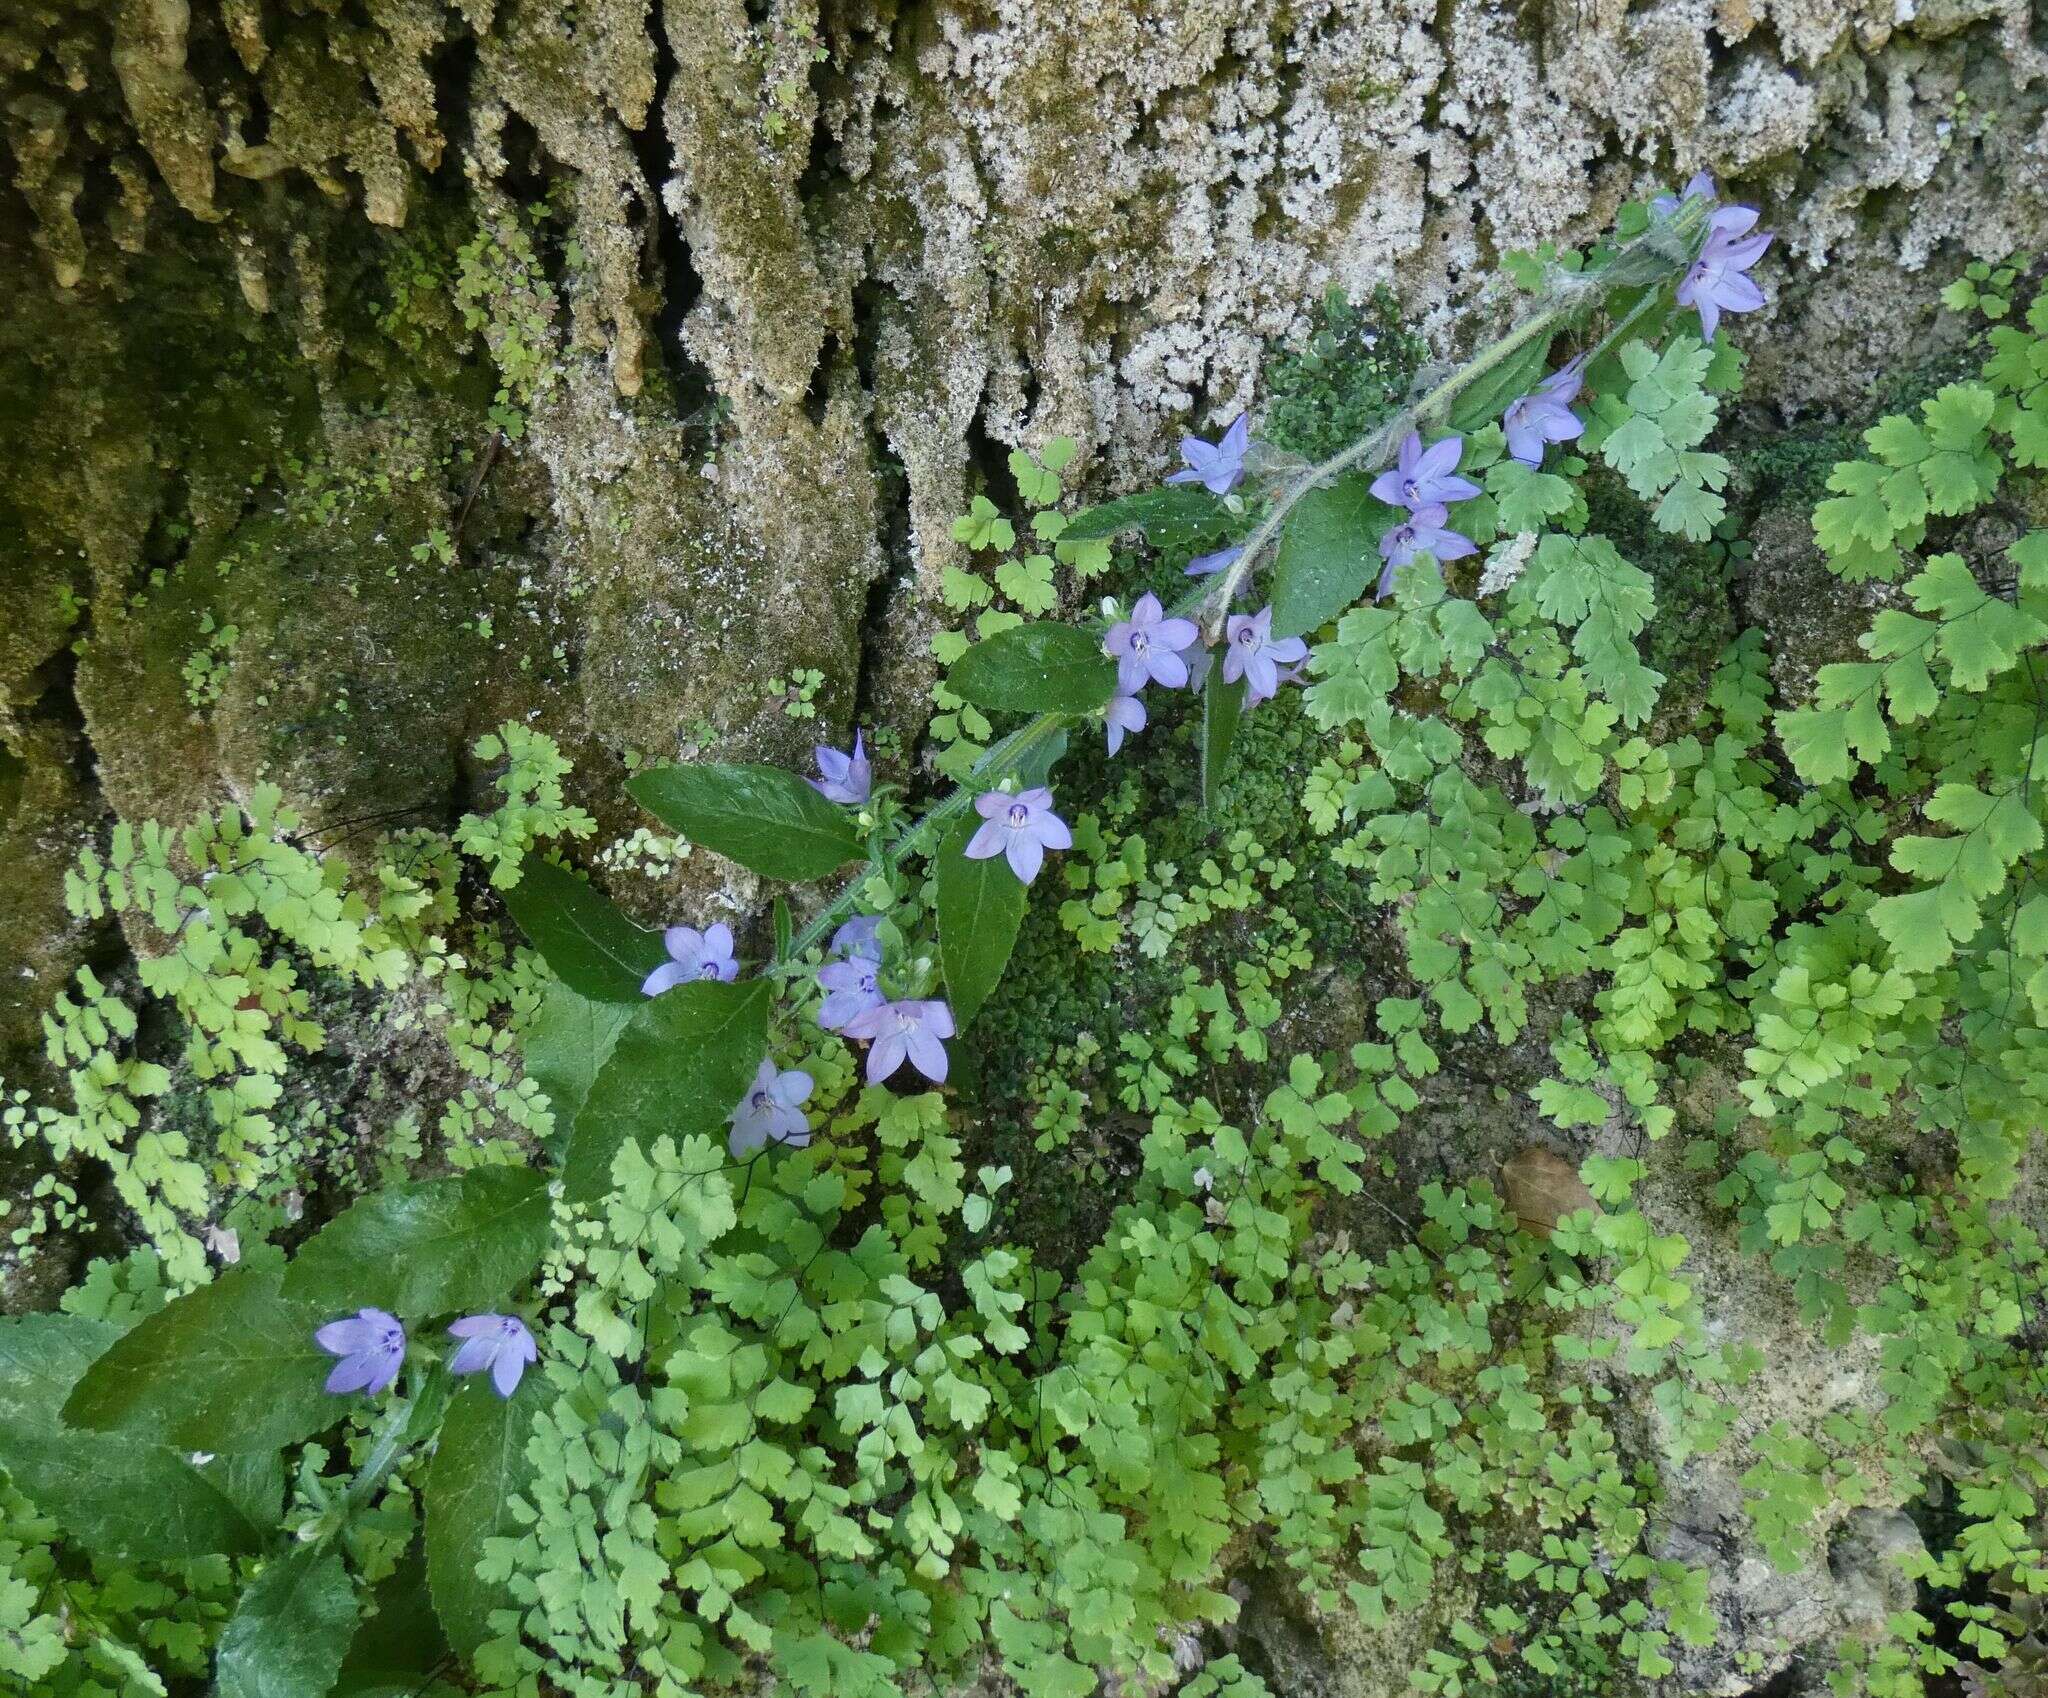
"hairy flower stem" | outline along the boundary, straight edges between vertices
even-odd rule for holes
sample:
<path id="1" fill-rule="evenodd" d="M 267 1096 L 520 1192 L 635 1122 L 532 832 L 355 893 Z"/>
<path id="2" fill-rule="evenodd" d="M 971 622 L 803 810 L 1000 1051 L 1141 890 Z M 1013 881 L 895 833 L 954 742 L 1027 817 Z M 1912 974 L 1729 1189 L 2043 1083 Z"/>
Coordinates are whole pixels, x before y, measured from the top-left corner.
<path id="1" fill-rule="evenodd" d="M 1689 265 L 1704 231 L 1711 203 L 1689 199 L 1674 215 L 1622 247 L 1597 274 L 1563 273 L 1550 287 L 1535 310 L 1496 341 L 1488 344 L 1418 399 L 1327 460 L 1306 470 L 1285 488 L 1243 544 L 1237 560 L 1220 579 L 1191 591 L 1172 606 L 1169 615 L 1204 620 L 1209 643 L 1219 640 L 1237 589 L 1298 503 L 1313 489 L 1359 464 L 1385 462 L 1408 432 L 1436 423 L 1461 394 L 1535 339 L 1552 335 L 1592 296 L 1613 288 L 1656 284 Z M 1065 727 L 1093 716 L 1048 712 L 990 746 L 975 763 L 968 779 L 870 857 L 873 867 L 893 867 L 928 846 L 938 829 L 967 810 L 976 795 L 1013 774 L 1022 758 Z M 778 966 L 792 966 L 852 913 L 862 881 L 856 879 L 792 937 L 776 958 Z M 1651 288 L 1594 347 L 1589 361 L 1607 351 L 1660 300 L 1660 290 Z"/>

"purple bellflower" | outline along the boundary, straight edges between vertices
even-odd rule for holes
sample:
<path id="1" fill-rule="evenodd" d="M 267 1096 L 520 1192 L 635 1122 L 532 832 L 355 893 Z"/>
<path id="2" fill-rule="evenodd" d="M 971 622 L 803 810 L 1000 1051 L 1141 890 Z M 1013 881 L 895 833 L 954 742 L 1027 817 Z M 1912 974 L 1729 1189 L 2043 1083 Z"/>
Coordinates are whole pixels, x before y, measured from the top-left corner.
<path id="1" fill-rule="evenodd" d="M 1381 473 L 1370 486 L 1372 494 L 1383 503 L 1413 511 L 1477 497 L 1481 492 L 1479 485 L 1455 473 L 1462 454 L 1462 437 L 1453 434 L 1424 449 L 1419 432 L 1411 432 L 1398 451 L 1396 465 Z"/>
<path id="2" fill-rule="evenodd" d="M 1053 810 L 1051 790 L 1039 787 L 1013 794 L 992 790 L 977 797 L 974 804 L 983 821 L 963 851 L 969 859 L 988 859 L 1000 853 L 1005 855 L 1014 874 L 1027 886 L 1036 878 L 1046 849 L 1065 850 L 1073 845 L 1070 830 Z"/>
<path id="3" fill-rule="evenodd" d="M 1118 693 L 1132 696 L 1149 682 L 1156 682 L 1167 688 L 1180 688 L 1188 682 L 1188 666 L 1182 651 L 1195 644 L 1199 633 L 1193 620 L 1165 617 L 1158 596 L 1148 593 L 1138 598 L 1129 619 L 1112 624 L 1104 637 L 1104 646 L 1118 661 Z"/>
<path id="4" fill-rule="evenodd" d="M 826 993 L 819 1007 L 817 1018 L 821 1028 L 830 1031 L 841 1030 L 857 1017 L 878 1006 L 885 1000 L 878 986 L 879 961 L 865 956 L 852 956 L 828 963 L 819 970 L 818 981 Z"/>
<path id="5" fill-rule="evenodd" d="M 1384 597 L 1392 587 L 1394 570 L 1426 552 L 1441 562 L 1476 553 L 1476 545 L 1464 535 L 1446 528 L 1447 511 L 1442 505 L 1433 505 L 1416 511 L 1404 522 L 1390 528 L 1380 539 L 1380 550 L 1386 562 L 1374 598 Z"/>
<path id="6" fill-rule="evenodd" d="M 1678 305 L 1698 308 L 1704 340 L 1713 341 L 1721 312 L 1749 312 L 1763 306 L 1766 299 L 1759 285 L 1746 273 L 1762 256 L 1775 238 L 1770 234 L 1749 235 L 1760 214 L 1754 208 L 1738 206 L 1717 209 L 1709 219 L 1708 236 L 1700 254 L 1675 291 Z"/>
<path id="7" fill-rule="evenodd" d="M 360 1390 L 376 1396 L 395 1380 L 405 1355 L 406 1341 L 403 1325 L 391 1314 L 373 1307 L 363 1307 L 355 1315 L 328 1323 L 315 1330 L 314 1339 L 321 1349 L 341 1359 L 331 1371 L 324 1385 L 328 1393 L 345 1394 Z"/>
<path id="8" fill-rule="evenodd" d="M 664 929 L 663 942 L 672 960 L 655 968 L 643 981 L 642 990 L 646 996 L 657 996 L 676 985 L 707 979 L 730 982 L 737 978 L 738 966 L 733 957 L 733 938 L 729 927 L 721 921 L 700 932 L 689 926 L 674 926 Z"/>
<path id="9" fill-rule="evenodd" d="M 813 752 L 822 776 L 807 781 L 820 794 L 832 801 L 851 806 L 863 805 L 869 800 L 872 783 L 871 766 L 863 746 L 861 733 L 857 730 L 850 754 L 824 746 L 817 746 Z"/>
<path id="10" fill-rule="evenodd" d="M 750 1088 L 730 1115 L 729 1152 L 737 1159 L 773 1141 L 801 1149 L 810 1142 L 809 1123 L 801 1107 L 813 1089 L 812 1075 L 798 1068 L 778 1072 L 772 1060 L 764 1059 Z"/>
<path id="11" fill-rule="evenodd" d="M 882 949 L 878 934 L 882 916 L 858 915 L 844 922 L 835 930 L 829 946 L 832 953 L 843 957 L 858 958 L 878 963 L 882 960 Z"/>
<path id="12" fill-rule="evenodd" d="M 1191 559 L 1185 569 L 1185 576 L 1200 577 L 1218 574 L 1228 570 L 1235 562 L 1242 551 L 1241 546 L 1234 545 Z"/>
<path id="13" fill-rule="evenodd" d="M 1113 698 L 1104 709 L 1108 752 L 1111 756 L 1117 753 L 1126 734 L 1142 730 L 1147 722 L 1147 713 L 1143 704 L 1135 695 L 1120 695 Z"/>
<path id="14" fill-rule="evenodd" d="M 1570 408 L 1582 385 L 1585 361 L 1583 355 L 1567 363 L 1530 392 L 1516 399 L 1505 410 L 1502 423 L 1510 456 L 1530 468 L 1540 466 L 1547 444 L 1574 440 L 1584 432 L 1584 423 Z"/>
<path id="15" fill-rule="evenodd" d="M 1166 478 L 1168 484 L 1200 483 L 1216 496 L 1225 495 L 1241 480 L 1249 442 L 1248 415 L 1241 413 L 1214 445 L 1196 436 L 1184 436 L 1179 446 L 1186 465 Z"/>
<path id="16" fill-rule="evenodd" d="M 936 1000 L 910 1000 L 882 1003 L 849 1022 L 842 1035 L 871 1042 L 866 1065 L 866 1079 L 871 1085 L 883 1082 L 907 1059 L 928 1080 L 941 1084 L 948 1075 L 948 1056 L 941 1040 L 955 1036 L 955 1023 L 948 1003 Z"/>
<path id="17" fill-rule="evenodd" d="M 487 1313 L 463 1317 L 450 1325 L 449 1333 L 463 1341 L 449 1364 L 451 1373 L 459 1376 L 488 1370 L 494 1387 L 502 1399 L 513 1396 L 527 1366 L 537 1361 L 537 1346 L 525 1322 L 515 1316 Z"/>
<path id="18" fill-rule="evenodd" d="M 1271 635 L 1273 609 L 1269 606 L 1252 615 L 1231 615 L 1227 623 L 1225 652 L 1222 662 L 1222 676 L 1227 683 L 1243 678 L 1247 681 L 1246 708 L 1276 695 L 1279 687 L 1278 666 L 1304 660 L 1308 648 L 1299 636 L 1275 640 Z"/>
<path id="19" fill-rule="evenodd" d="M 1716 198 L 1717 189 L 1712 175 L 1704 171 L 1695 174 L 1679 192 L 1658 194 L 1650 203 L 1652 213 L 1661 218 L 1668 218 L 1677 212 L 1683 204 L 1696 198 L 1703 198 L 1710 201 Z"/>

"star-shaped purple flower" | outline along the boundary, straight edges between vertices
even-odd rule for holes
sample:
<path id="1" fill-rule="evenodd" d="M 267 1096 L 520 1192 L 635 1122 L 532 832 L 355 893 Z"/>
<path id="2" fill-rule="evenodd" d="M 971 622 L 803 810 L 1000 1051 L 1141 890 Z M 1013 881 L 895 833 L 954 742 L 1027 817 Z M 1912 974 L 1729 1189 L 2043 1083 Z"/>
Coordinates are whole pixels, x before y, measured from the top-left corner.
<path id="1" fill-rule="evenodd" d="M 869 800 L 872 783 L 871 765 L 864 751 L 861 732 L 857 729 L 852 750 L 847 754 L 826 746 L 815 746 L 814 755 L 822 776 L 806 781 L 828 800 L 852 806 L 863 805 Z"/>
<path id="2" fill-rule="evenodd" d="M 1231 683 L 1241 678 L 1247 681 L 1246 707 L 1275 696 L 1279 687 L 1278 666 L 1303 660 L 1308 648 L 1299 636 L 1275 640 L 1271 635 L 1272 609 L 1269 605 L 1252 615 L 1231 615 L 1226 626 L 1226 647 L 1222 663 L 1222 677 Z"/>
<path id="3" fill-rule="evenodd" d="M 1072 846 L 1070 830 L 1052 809 L 1052 792 L 1040 786 L 1014 794 L 993 790 L 976 797 L 974 807 L 984 820 L 964 849 L 967 858 L 985 859 L 1004 854 L 1013 872 L 1026 886 L 1036 878 L 1046 849 L 1064 850 Z"/>
<path id="4" fill-rule="evenodd" d="M 868 1084 L 879 1084 L 893 1074 L 906 1058 L 927 1080 L 942 1084 L 948 1073 L 948 1055 L 941 1040 L 955 1036 L 955 1024 L 948 1004 L 938 1000 L 906 1000 L 881 1004 L 850 1022 L 841 1035 L 870 1042 L 865 1074 Z"/>
<path id="5" fill-rule="evenodd" d="M 730 928 L 721 921 L 700 932 L 689 926 L 674 926 L 664 929 L 663 941 L 671 960 L 653 969 L 642 983 L 643 994 L 652 997 L 680 984 L 707 979 L 730 982 L 737 977 L 738 966 L 733 957 L 733 938 Z"/>
<path id="6" fill-rule="evenodd" d="M 1583 433 L 1584 423 L 1570 408 L 1582 385 L 1585 361 L 1582 355 L 1569 362 L 1527 394 L 1510 403 L 1503 414 L 1503 426 L 1510 457 L 1530 467 L 1540 466 L 1547 444 L 1573 440 Z"/>
<path id="7" fill-rule="evenodd" d="M 810 1140 L 809 1123 L 801 1107 L 811 1093 L 814 1081 L 809 1073 L 799 1069 L 778 1071 L 772 1060 L 764 1059 L 750 1088 L 730 1115 L 729 1151 L 737 1159 L 773 1141 L 802 1149 Z"/>
<path id="8" fill-rule="evenodd" d="M 1116 755 L 1126 734 L 1142 730 L 1147 722 L 1147 714 L 1144 705 L 1135 695 L 1119 695 L 1111 700 L 1104 709 L 1108 754 Z"/>
<path id="9" fill-rule="evenodd" d="M 1717 189 L 1711 174 L 1703 171 L 1694 175 L 1677 194 L 1665 193 L 1657 195 L 1650 203 L 1651 212 L 1661 218 L 1668 218 L 1677 212 L 1684 203 L 1697 198 L 1712 200 L 1716 197 Z"/>
<path id="10" fill-rule="evenodd" d="M 858 915 L 841 924 L 834 932 L 829 947 L 833 954 L 846 957 L 856 957 L 878 963 L 882 960 L 882 949 L 878 934 L 882 918 L 874 915 Z"/>
<path id="11" fill-rule="evenodd" d="M 1386 562 L 1374 598 L 1384 597 L 1391 589 L 1394 570 L 1426 552 L 1441 562 L 1473 554 L 1477 547 L 1467 536 L 1446 528 L 1447 510 L 1440 505 L 1420 509 L 1402 523 L 1389 528 L 1380 540 L 1380 550 Z"/>
<path id="12" fill-rule="evenodd" d="M 451 1373 L 459 1376 L 488 1370 L 495 1389 L 502 1398 L 509 1399 L 516 1390 L 526 1367 L 537 1360 L 537 1346 L 525 1322 L 516 1316 L 484 1313 L 458 1319 L 448 1329 L 451 1335 L 463 1340 L 449 1364 Z"/>
<path id="13" fill-rule="evenodd" d="M 1415 510 L 1478 497 L 1481 487 L 1455 472 L 1462 454 L 1462 437 L 1453 434 L 1424 449 L 1419 432 L 1411 432 L 1398 451 L 1396 465 L 1380 474 L 1370 486 L 1372 494 L 1385 504 Z"/>
<path id="14" fill-rule="evenodd" d="M 1121 695 L 1132 695 L 1151 681 L 1168 688 L 1180 688 L 1188 682 L 1188 667 L 1182 651 L 1196 643 L 1199 631 L 1192 620 L 1165 617 L 1158 596 L 1149 592 L 1138 599 L 1129 619 L 1112 624 L 1104 637 L 1104 646 L 1118 661 L 1118 690 Z"/>
<path id="15" fill-rule="evenodd" d="M 1678 305 L 1698 308 L 1704 340 L 1713 341 L 1721 313 L 1754 311 L 1767 301 L 1759 285 L 1745 273 L 1759 260 L 1775 238 L 1770 234 L 1748 235 L 1760 215 L 1755 208 L 1737 206 L 1718 209 L 1710 218 L 1707 238 L 1699 256 L 1675 291 Z"/>
<path id="16" fill-rule="evenodd" d="M 328 1323 L 315 1330 L 314 1339 L 321 1349 L 341 1359 L 327 1377 L 325 1391 L 342 1395 L 360 1390 L 376 1396 L 388 1387 L 398 1374 L 406 1349 L 404 1327 L 394 1316 L 376 1307 L 363 1307 L 355 1315 Z"/>
<path id="17" fill-rule="evenodd" d="M 1167 484 L 1201 483 L 1213 494 L 1220 496 L 1228 493 L 1242 477 L 1249 438 L 1248 415 L 1241 413 L 1214 445 L 1196 436 L 1184 436 L 1179 446 L 1186 466 L 1166 477 Z"/>
<path id="18" fill-rule="evenodd" d="M 818 982 L 826 992 L 817 1014 L 818 1023 L 826 1031 L 839 1031 L 860 1015 L 879 1005 L 884 999 L 878 985 L 879 960 L 864 956 L 852 956 L 828 963 L 819 970 Z"/>

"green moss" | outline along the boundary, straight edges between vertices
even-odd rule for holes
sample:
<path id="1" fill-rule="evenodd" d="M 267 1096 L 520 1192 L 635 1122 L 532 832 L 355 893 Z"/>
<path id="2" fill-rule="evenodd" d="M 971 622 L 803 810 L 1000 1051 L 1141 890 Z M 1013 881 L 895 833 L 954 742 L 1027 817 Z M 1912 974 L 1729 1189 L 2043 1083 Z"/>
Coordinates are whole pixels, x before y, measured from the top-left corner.
<path id="1" fill-rule="evenodd" d="M 1261 437 L 1275 447 L 1314 460 L 1326 458 L 1358 439 L 1403 398 L 1427 351 L 1422 339 L 1406 327 L 1392 292 L 1382 287 L 1366 302 L 1350 302 L 1334 287 L 1318 308 L 1311 333 L 1300 349 L 1272 351 L 1263 377 L 1269 395 L 1261 413 Z"/>

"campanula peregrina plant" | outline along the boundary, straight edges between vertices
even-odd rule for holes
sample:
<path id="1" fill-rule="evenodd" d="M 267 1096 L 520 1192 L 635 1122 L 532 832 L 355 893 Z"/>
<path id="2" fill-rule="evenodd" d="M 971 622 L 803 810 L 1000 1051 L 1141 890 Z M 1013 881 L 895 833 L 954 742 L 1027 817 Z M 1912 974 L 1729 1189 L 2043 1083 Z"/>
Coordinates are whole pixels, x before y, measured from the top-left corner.
<path id="1" fill-rule="evenodd" d="M 948 1056 L 942 1040 L 955 1036 L 955 1024 L 950 1006 L 942 1000 L 914 999 L 881 1003 L 848 1023 L 841 1035 L 869 1042 L 865 1075 L 869 1084 L 883 1083 L 907 1060 L 920 1074 L 933 1083 L 944 1083 L 948 1073 Z"/>
<path id="2" fill-rule="evenodd" d="M 720 921 L 701 931 L 683 924 L 665 928 L 662 941 L 671 959 L 648 974 L 642 984 L 643 994 L 652 997 L 680 984 L 704 980 L 731 982 L 737 977 L 738 966 L 733 954 L 734 940 L 729 926 Z"/>
<path id="3" fill-rule="evenodd" d="M 977 829 L 963 851 L 969 859 L 988 859 L 1002 853 L 1019 880 L 1028 886 L 1038 874 L 1046 850 L 1065 850 L 1072 846 L 1072 836 L 1065 822 L 1053 811 L 1053 798 L 1049 788 L 1038 787 L 1015 793 L 993 790 L 976 797 L 974 806 L 984 823 Z"/>
<path id="4" fill-rule="evenodd" d="M 1371 494 L 1387 505 L 1416 511 L 1474 498 L 1482 493 L 1480 486 L 1455 472 L 1463 453 L 1463 437 L 1448 435 L 1425 449 L 1419 432 L 1411 432 L 1400 445 L 1395 466 L 1381 473 L 1371 484 Z"/>
<path id="5" fill-rule="evenodd" d="M 1200 483 L 1214 495 L 1227 495 L 1243 477 L 1245 457 L 1250 443 L 1248 414 L 1241 413 L 1215 444 L 1193 435 L 1182 437 L 1180 447 L 1185 465 L 1167 477 L 1166 482 L 1174 485 Z"/>
<path id="6" fill-rule="evenodd" d="M 1712 175 L 1704 171 L 1695 174 L 1678 193 L 1663 193 L 1652 198 L 1649 209 L 1657 218 L 1669 218 L 1678 211 L 1683 204 L 1695 200 L 1713 201 L 1717 194 L 1717 188 Z"/>
<path id="7" fill-rule="evenodd" d="M 1127 733 L 1133 733 L 1142 730 L 1147 722 L 1147 714 L 1143 702 L 1135 695 L 1120 695 L 1113 698 L 1104 709 L 1107 750 L 1112 756 L 1118 752 Z"/>
<path id="8" fill-rule="evenodd" d="M 1395 570 L 1426 552 L 1442 562 L 1476 553 L 1476 546 L 1468 537 L 1447 527 L 1448 514 L 1445 506 L 1435 505 L 1417 510 L 1383 534 L 1378 548 L 1385 562 L 1375 594 L 1378 599 L 1390 592 Z"/>
<path id="9" fill-rule="evenodd" d="M 406 1344 L 405 1329 L 398 1319 L 382 1309 L 364 1306 L 355 1315 L 321 1325 L 313 1335 L 320 1349 L 341 1359 L 325 1379 L 326 1392 L 343 1395 L 361 1390 L 373 1396 L 381 1393 L 395 1380 L 404 1359 Z"/>
<path id="10" fill-rule="evenodd" d="M 736 1160 L 772 1142 L 803 1149 L 810 1141 L 809 1124 L 801 1106 L 809 1097 L 815 1084 L 811 1075 L 802 1069 L 778 1070 L 772 1060 L 763 1060 L 746 1094 L 730 1113 L 729 1151 Z"/>
<path id="11" fill-rule="evenodd" d="M 1118 662 L 1118 688 L 1121 695 L 1131 696 L 1153 681 L 1170 690 L 1187 684 L 1190 671 L 1184 652 L 1198 641 L 1198 627 L 1189 619 L 1165 616 L 1158 597 L 1148 592 L 1138 598 L 1128 619 L 1112 624 L 1105 636 L 1104 647 Z"/>
<path id="12" fill-rule="evenodd" d="M 856 915 L 839 926 L 831 938 L 829 948 L 833 954 L 850 958 L 859 958 L 879 963 L 883 957 L 879 929 L 882 922 L 879 915 Z"/>
<path id="13" fill-rule="evenodd" d="M 1583 355 L 1567 363 L 1531 391 L 1510 403 L 1503 414 L 1502 425 L 1510 457 L 1531 468 L 1541 464 L 1547 445 L 1573 440 L 1582 435 L 1586 426 L 1570 406 L 1582 387 L 1585 363 Z"/>
<path id="14" fill-rule="evenodd" d="M 1227 626 L 1227 645 L 1222 662 L 1222 677 L 1227 681 L 1246 680 L 1246 703 L 1248 707 L 1275 696 L 1281 684 L 1277 667 L 1306 659 L 1307 645 L 1301 637 L 1273 638 L 1271 632 L 1273 610 L 1270 606 L 1250 615 L 1232 615 Z"/>
<path id="15" fill-rule="evenodd" d="M 1766 304 L 1761 287 L 1746 273 L 1762 257 L 1774 239 L 1769 233 L 1749 234 L 1760 217 L 1756 209 L 1744 206 L 1718 208 L 1710 217 L 1707 241 L 1675 292 L 1679 305 L 1698 308 L 1704 340 L 1713 341 L 1721 314 L 1753 311 Z"/>
<path id="16" fill-rule="evenodd" d="M 1196 578 L 1214 575 L 1228 570 L 1236 561 L 1242 551 L 1240 545 L 1233 545 L 1191 558 L 1184 570 L 1187 577 Z"/>
<path id="17" fill-rule="evenodd" d="M 509 1399 L 516 1390 L 527 1366 L 537 1361 L 537 1346 L 524 1320 L 514 1315 L 483 1313 L 460 1318 L 449 1326 L 450 1335 L 463 1341 L 448 1364 L 450 1372 L 458 1377 L 487 1371 L 498 1396 Z"/>
<path id="18" fill-rule="evenodd" d="M 818 972 L 818 983 L 826 993 L 817 1012 L 818 1024 L 827 1031 L 840 1031 L 857 1017 L 880 1004 L 885 999 L 878 985 L 879 956 L 872 957 L 862 954 L 828 962 Z"/>
<path id="19" fill-rule="evenodd" d="M 871 763 L 864 749 L 861 732 L 857 729 L 851 751 L 843 752 L 822 744 L 813 750 L 821 777 L 808 780 L 812 787 L 829 800 L 851 806 L 864 805 L 869 799 L 872 787 Z"/>

